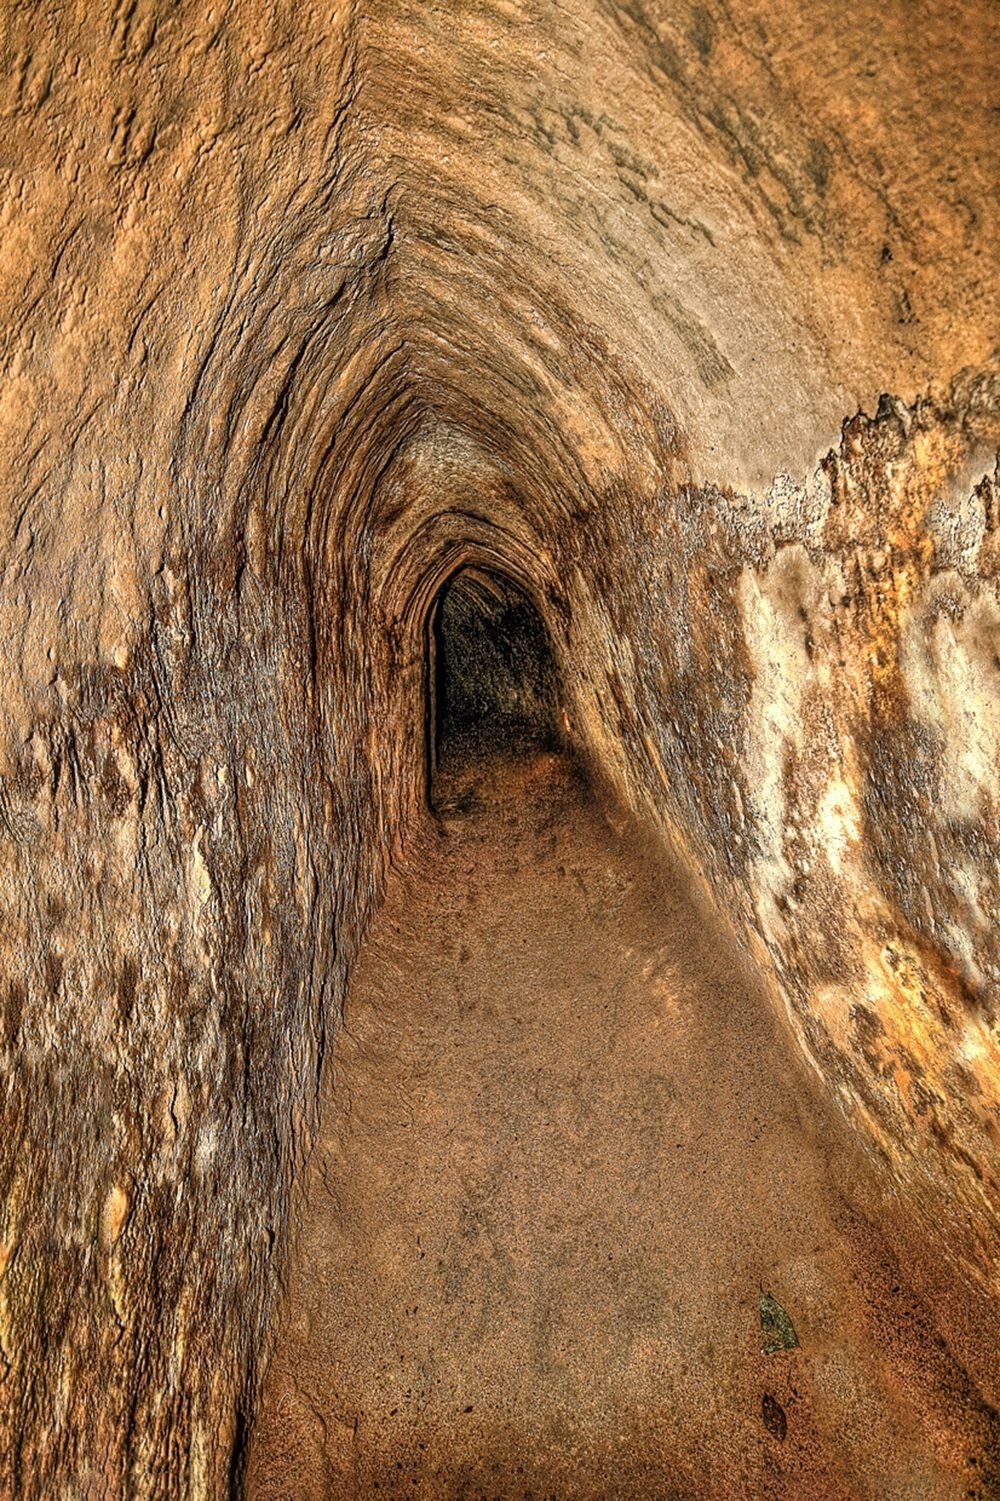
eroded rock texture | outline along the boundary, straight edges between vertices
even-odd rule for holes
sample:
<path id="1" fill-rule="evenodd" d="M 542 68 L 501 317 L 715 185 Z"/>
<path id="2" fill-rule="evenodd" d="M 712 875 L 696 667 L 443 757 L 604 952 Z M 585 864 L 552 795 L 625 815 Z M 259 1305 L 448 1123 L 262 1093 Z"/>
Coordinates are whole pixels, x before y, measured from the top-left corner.
<path id="1" fill-rule="evenodd" d="M 0 1485 L 18 1497 L 223 1495 L 251 1424 L 295 1187 L 315 1129 L 318 1082 L 353 952 L 424 784 L 424 618 L 438 587 L 460 563 L 499 569 L 527 591 L 553 635 L 574 742 L 699 871 L 773 986 L 774 1003 L 894 1188 L 884 1212 L 927 1253 L 929 1297 L 960 1280 L 996 1312 L 998 765 L 1000 759 L 995 205 L 996 154 L 989 113 L 997 50 L 987 5 L 753 1 L 550 5 L 202 5 L 10 3 L 4 15 L 3 147 L 0 858 L 4 1108 L 0 1299 Z"/>

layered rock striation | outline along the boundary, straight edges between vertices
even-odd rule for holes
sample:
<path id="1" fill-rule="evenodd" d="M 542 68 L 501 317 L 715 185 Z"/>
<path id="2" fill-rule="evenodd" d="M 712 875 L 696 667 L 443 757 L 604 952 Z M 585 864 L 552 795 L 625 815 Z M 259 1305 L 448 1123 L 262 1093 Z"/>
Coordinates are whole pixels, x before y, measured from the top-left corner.
<path id="1" fill-rule="evenodd" d="M 533 602 L 554 644 L 571 743 L 683 854 L 770 981 L 775 1005 L 885 1177 L 888 1215 L 912 1216 L 945 1284 L 960 1283 L 996 1309 L 1000 651 L 995 153 L 989 114 L 995 47 L 982 3 L 797 7 L 786 0 L 508 5 L 203 6 L 14 4 L 5 16 L 0 543 L 0 944 L 4 1110 L 0 1241 L 0 1487 L 17 1496 L 221 1495 L 236 1473 L 253 1416 L 296 1186 L 315 1131 L 318 1082 L 360 936 L 426 786 L 427 615 L 442 586 L 463 566 L 505 576 Z"/>

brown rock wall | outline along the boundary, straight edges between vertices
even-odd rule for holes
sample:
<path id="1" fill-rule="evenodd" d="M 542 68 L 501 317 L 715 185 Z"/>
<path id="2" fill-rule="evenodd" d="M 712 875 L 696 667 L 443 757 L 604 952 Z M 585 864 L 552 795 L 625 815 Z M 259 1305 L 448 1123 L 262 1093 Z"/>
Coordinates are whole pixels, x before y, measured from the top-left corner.
<path id="1" fill-rule="evenodd" d="M 927 1219 L 946 1215 L 955 1262 L 987 1285 L 995 1252 L 997 797 L 996 395 L 985 365 L 995 337 L 989 35 L 983 5 L 842 5 L 532 6 L 173 6 L 12 4 L 3 19 L 4 254 L 0 277 L 0 772 L 4 1122 L 0 1300 L 0 1482 L 12 1496 L 220 1495 L 250 1418 L 296 1175 L 311 1138 L 319 1067 L 335 1028 L 347 964 L 422 781 L 423 614 L 440 581 L 463 560 L 502 566 L 525 585 L 552 629 L 580 745 L 688 851 L 776 981 L 800 1041 Z"/>

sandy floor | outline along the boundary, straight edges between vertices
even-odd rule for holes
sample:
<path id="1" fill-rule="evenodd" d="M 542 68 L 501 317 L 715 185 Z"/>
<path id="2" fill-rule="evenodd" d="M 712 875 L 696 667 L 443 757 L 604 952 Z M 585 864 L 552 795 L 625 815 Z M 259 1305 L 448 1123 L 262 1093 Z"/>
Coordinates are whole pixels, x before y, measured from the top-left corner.
<path id="1" fill-rule="evenodd" d="M 718 922 L 695 904 L 684 881 L 621 817 L 604 815 L 566 761 L 542 754 L 452 781 L 392 883 L 358 968 L 324 1087 L 323 1117 L 247 1486 L 251 1498 L 518 1498 L 522 1501 L 622 1501 L 626 1498 L 862 1498 L 921 1501 L 997 1494 L 996 1428 L 872 1229 L 851 1212 L 831 1183 L 831 1126 L 771 1012 Z M 761 1294 L 786 1311 L 800 1344 L 765 1354 Z"/>

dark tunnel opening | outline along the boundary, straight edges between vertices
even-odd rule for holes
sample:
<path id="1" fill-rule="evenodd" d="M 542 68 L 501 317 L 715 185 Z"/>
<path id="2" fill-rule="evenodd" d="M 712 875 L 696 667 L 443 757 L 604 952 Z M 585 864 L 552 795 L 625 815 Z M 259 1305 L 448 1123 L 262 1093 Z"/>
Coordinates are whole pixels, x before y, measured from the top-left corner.
<path id="1" fill-rule="evenodd" d="M 467 568 L 453 575 L 437 593 L 429 618 L 427 678 L 427 730 L 430 773 L 494 754 L 519 754 L 562 748 L 560 678 L 546 627 L 537 608 L 517 585 L 501 574 Z"/>

